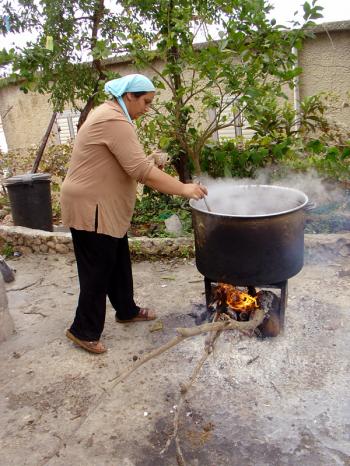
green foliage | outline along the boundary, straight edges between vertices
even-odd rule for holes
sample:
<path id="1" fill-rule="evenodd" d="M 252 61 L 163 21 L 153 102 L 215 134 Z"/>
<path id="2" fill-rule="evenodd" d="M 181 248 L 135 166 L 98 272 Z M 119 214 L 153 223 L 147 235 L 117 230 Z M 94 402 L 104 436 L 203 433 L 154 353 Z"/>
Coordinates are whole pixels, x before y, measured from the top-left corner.
<path id="1" fill-rule="evenodd" d="M 191 232 L 191 218 L 190 209 L 187 201 L 178 197 L 174 197 L 162 194 L 156 191 L 151 190 L 145 187 L 143 196 L 137 199 L 134 215 L 132 221 L 132 225 L 131 232 L 138 236 L 172 236 L 165 229 L 164 221 L 172 215 L 177 214 L 183 226 L 184 234 Z"/>
<path id="2" fill-rule="evenodd" d="M 200 156 L 202 149 L 218 129 L 229 126 L 245 109 L 254 108 L 258 99 L 262 99 L 271 93 L 282 97 L 282 84 L 289 83 L 292 87 L 293 79 L 302 71 L 295 66 L 295 56 L 290 53 L 293 47 L 300 48 L 303 39 L 311 34 L 308 28 L 322 8 L 308 2 L 304 4 L 304 24 L 292 22 L 290 31 L 267 17 L 272 7 L 264 0 L 237 1 L 211 0 L 207 2 L 183 0 L 177 2 L 140 0 L 121 0 L 114 12 L 104 7 L 102 2 L 94 0 L 48 0 L 41 2 L 26 0 L 16 9 L 9 3 L 2 4 L 0 29 L 7 34 L 6 18 L 10 18 L 10 32 L 36 31 L 36 39 L 24 48 L 14 50 L 12 59 L 14 74 L 24 80 L 21 87 L 24 92 L 31 90 L 49 94 L 55 110 L 59 111 L 68 103 L 81 110 L 80 101 L 87 102 L 81 118 L 103 98 L 103 82 L 113 76 L 106 71 L 103 59 L 127 51 L 138 69 L 151 69 L 157 88 L 168 91 L 157 99 L 152 122 L 145 121 L 143 128 L 148 144 L 166 149 L 173 158 L 173 163 L 182 181 L 189 179 L 191 170 L 198 174 L 200 170 Z M 209 25 L 216 25 L 220 39 L 214 40 L 209 31 Z M 208 44 L 204 47 L 195 43 L 199 32 Z M 162 69 L 155 65 L 155 58 L 160 59 L 164 65 Z M 83 64 L 88 53 L 93 62 Z M 208 119 L 209 111 L 214 115 Z"/>
<path id="3" fill-rule="evenodd" d="M 307 171 L 314 168 L 321 176 L 342 182 L 349 183 L 350 175 L 350 140 L 343 146 L 334 146 L 325 144 L 319 139 L 311 139 L 303 145 L 300 140 L 288 153 L 281 161 L 283 165 L 289 169 L 301 171 Z"/>
<path id="4" fill-rule="evenodd" d="M 30 90 L 49 94 L 54 111 L 62 111 L 67 104 L 80 111 L 87 105 L 88 111 L 95 105 L 105 99 L 103 88 L 103 82 L 111 76 L 105 69 L 101 60 L 120 50 L 120 43 L 117 44 L 118 32 L 123 30 L 123 17 L 111 12 L 96 0 L 49 0 L 38 2 L 34 0 L 19 1 L 16 6 L 4 1 L 0 7 L 0 29 L 2 34 L 30 32 L 34 38 L 22 48 L 18 47 L 0 53 L 0 67 L 12 63 L 11 80 L 17 78 L 21 83 L 21 90 L 26 93 Z"/>
<path id="5" fill-rule="evenodd" d="M 329 106 L 329 102 L 334 96 L 324 92 L 304 98 L 300 103 L 300 111 L 298 115 L 289 101 L 278 101 L 275 95 L 271 94 L 262 96 L 255 100 L 255 105 L 247 108 L 244 113 L 244 116 L 248 122 L 249 126 L 255 133 L 254 139 L 262 138 L 267 135 L 277 141 L 287 137 L 300 135 L 305 136 L 311 132 L 318 131 L 325 133 L 330 130 L 330 126 L 326 116 L 327 109 Z"/>
<path id="6" fill-rule="evenodd" d="M 72 144 L 68 143 L 67 144 L 53 145 L 48 145 L 44 153 L 40 162 L 40 172 L 48 173 L 62 179 L 64 178 L 68 167 L 68 163 L 72 152 Z M 30 172 L 32 168 L 38 147 L 34 146 L 26 150 L 16 150 L 3 153 L 0 159 L 0 172 L 8 174 L 7 177 Z"/>
<path id="7" fill-rule="evenodd" d="M 158 144 L 173 156 L 173 162 L 182 181 L 191 169 L 198 175 L 202 165 L 200 158 L 202 150 L 217 130 L 232 125 L 237 118 L 247 110 L 253 112 L 258 98 L 262 100 L 270 95 L 283 96 L 282 85 L 288 83 L 293 87 L 293 79 L 302 71 L 295 66 L 295 56 L 289 52 L 293 47 L 300 48 L 303 38 L 311 34 L 307 30 L 322 8 L 313 4 L 304 4 L 305 24 L 293 23 L 295 29 L 288 31 L 266 16 L 272 8 L 263 0 L 244 2 L 191 2 L 183 1 L 179 4 L 164 2 L 137 2 L 130 0 L 125 3 L 134 13 L 135 17 L 146 18 L 152 25 L 152 30 L 143 33 L 139 31 L 134 34 L 135 39 L 128 49 L 135 57 L 138 66 L 149 66 L 154 55 L 153 44 L 157 46 L 157 53 L 165 62 L 165 68 L 157 74 L 155 81 L 158 88 L 170 90 L 171 100 L 158 99 L 155 106 L 156 113 L 151 115 L 143 127 L 148 143 Z M 197 47 L 194 42 L 196 28 L 204 32 L 207 43 L 206 47 Z M 209 31 L 201 25 L 214 23 L 218 26 L 220 39 L 213 41 Z M 209 111 L 213 117 L 208 121 Z"/>
<path id="8" fill-rule="evenodd" d="M 1 254 L 5 259 L 13 257 L 14 251 L 12 244 L 6 243 L 2 246 L 1 253 Z"/>
<path id="9" fill-rule="evenodd" d="M 303 170 L 315 168 L 320 174 L 344 181 L 349 176 L 350 140 L 350 130 L 342 128 L 335 122 L 330 120 L 327 114 L 337 96 L 323 93 L 303 99 L 301 103 L 300 115 L 287 103 L 278 104 L 276 97 L 270 96 L 258 99 L 256 107 L 247 111 L 247 116 L 255 133 L 251 140 L 243 140 L 239 138 L 206 145 L 201 154 L 201 169 L 213 177 L 252 177 L 258 169 L 267 165 L 280 164 Z"/>
<path id="10" fill-rule="evenodd" d="M 179 253 L 180 257 L 187 259 L 188 259 L 194 256 L 194 249 L 192 246 L 188 245 L 182 245 L 179 249 Z"/>
<path id="11" fill-rule="evenodd" d="M 241 144 L 233 140 L 228 140 L 220 143 L 204 146 L 201 157 L 201 169 L 213 178 L 224 177 L 252 177 L 257 169 L 265 165 L 268 159 L 269 151 L 266 147 L 255 145 L 245 147 Z"/>

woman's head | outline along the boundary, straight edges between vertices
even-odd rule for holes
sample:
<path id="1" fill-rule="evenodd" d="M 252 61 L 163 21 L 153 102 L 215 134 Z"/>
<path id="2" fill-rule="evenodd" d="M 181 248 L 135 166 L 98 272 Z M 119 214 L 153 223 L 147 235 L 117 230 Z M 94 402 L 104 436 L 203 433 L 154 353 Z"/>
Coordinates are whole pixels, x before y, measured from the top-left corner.
<path id="1" fill-rule="evenodd" d="M 149 111 L 150 106 L 154 98 L 155 92 L 126 92 L 122 97 L 127 109 L 131 119 L 133 120 L 138 118 Z"/>
<path id="2" fill-rule="evenodd" d="M 121 106 L 124 112 L 130 121 L 137 118 L 147 112 L 155 94 L 155 88 L 152 82 L 145 76 L 138 74 L 132 74 L 107 82 L 105 85 L 105 91 L 117 99 L 118 102 Z"/>

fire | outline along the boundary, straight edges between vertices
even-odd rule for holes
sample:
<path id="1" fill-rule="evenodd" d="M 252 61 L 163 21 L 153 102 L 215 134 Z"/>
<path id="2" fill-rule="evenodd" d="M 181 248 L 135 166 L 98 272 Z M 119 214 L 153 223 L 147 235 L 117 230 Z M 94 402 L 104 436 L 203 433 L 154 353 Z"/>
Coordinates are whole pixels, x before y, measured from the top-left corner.
<path id="1" fill-rule="evenodd" d="M 259 307 L 256 298 L 243 291 L 239 290 L 233 286 L 228 284 L 219 283 L 215 290 L 215 296 L 218 306 L 226 306 L 230 308 L 236 312 L 251 312 Z"/>

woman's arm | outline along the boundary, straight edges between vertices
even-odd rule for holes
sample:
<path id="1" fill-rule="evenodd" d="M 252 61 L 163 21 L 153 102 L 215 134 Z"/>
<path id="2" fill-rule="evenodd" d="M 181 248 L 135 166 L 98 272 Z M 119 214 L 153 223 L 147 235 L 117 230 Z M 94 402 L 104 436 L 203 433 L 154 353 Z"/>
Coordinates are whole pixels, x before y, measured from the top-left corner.
<path id="1" fill-rule="evenodd" d="M 151 188 L 166 194 L 178 195 L 186 198 L 193 199 L 197 200 L 203 198 L 208 192 L 205 186 L 194 183 L 185 184 L 181 182 L 175 178 L 165 173 L 161 170 L 155 167 L 152 167 L 144 183 L 146 185 Z"/>

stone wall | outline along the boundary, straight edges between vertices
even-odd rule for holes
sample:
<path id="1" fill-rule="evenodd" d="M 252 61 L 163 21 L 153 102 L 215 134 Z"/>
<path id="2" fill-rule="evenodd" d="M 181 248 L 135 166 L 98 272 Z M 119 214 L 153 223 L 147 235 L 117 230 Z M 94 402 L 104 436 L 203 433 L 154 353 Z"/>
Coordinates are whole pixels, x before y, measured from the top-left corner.
<path id="1" fill-rule="evenodd" d="M 0 237 L 2 238 L 2 242 L 11 247 L 14 251 L 22 254 L 37 253 L 60 253 L 65 254 L 73 251 L 73 247 L 70 233 L 59 232 L 54 233 L 17 226 L 0 226 Z"/>
<path id="2" fill-rule="evenodd" d="M 11 248 L 15 252 L 22 254 L 40 253 L 61 254 L 67 254 L 74 251 L 70 233 L 62 232 L 56 232 L 54 233 L 17 226 L 6 226 L 2 225 L 0 228 L 0 236 L 2 243 L 1 247 Z M 132 257 L 140 259 L 153 259 L 179 257 L 192 257 L 194 254 L 194 244 L 193 237 L 167 238 L 157 238 L 140 237 L 129 239 L 130 250 Z"/>

